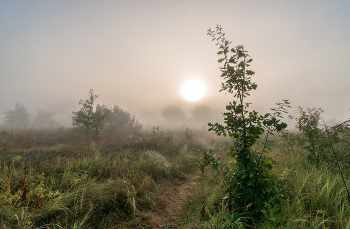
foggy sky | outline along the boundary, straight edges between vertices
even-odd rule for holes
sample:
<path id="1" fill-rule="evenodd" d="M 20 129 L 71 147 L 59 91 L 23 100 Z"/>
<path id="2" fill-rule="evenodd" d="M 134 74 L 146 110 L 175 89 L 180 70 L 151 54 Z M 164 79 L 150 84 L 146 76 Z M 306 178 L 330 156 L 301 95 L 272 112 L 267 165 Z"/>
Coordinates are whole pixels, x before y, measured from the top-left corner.
<path id="1" fill-rule="evenodd" d="M 297 107 L 320 107 L 326 111 L 323 116 L 327 119 L 346 120 L 350 118 L 350 77 L 349 72 L 350 50 L 350 1 L 327 1 L 323 0 L 295 1 L 240 1 L 236 0 L 224 1 L 143 1 L 139 0 L 117 1 L 33 1 L 11 1 L 0 1 L 0 122 L 2 122 L 5 109 L 13 109 L 16 102 L 20 102 L 33 113 L 40 109 L 56 112 L 59 121 L 70 124 L 71 120 L 71 112 L 79 109 L 78 100 L 87 98 L 89 89 L 99 96 L 95 103 L 115 105 L 134 111 L 141 121 L 163 122 L 162 111 L 168 107 L 176 106 L 182 109 L 189 120 L 195 107 L 205 106 L 216 112 L 224 110 L 226 104 L 232 100 L 232 95 L 219 92 L 221 81 L 217 54 L 218 49 L 207 34 L 207 29 L 220 25 L 233 46 L 243 44 L 253 59 L 252 68 L 256 73 L 251 80 L 258 84 L 258 89 L 252 93 L 248 100 L 253 103 L 251 107 L 260 112 L 266 112 L 282 99 L 289 99 L 292 103 L 292 114 L 297 115 Z M 206 85 L 208 94 L 201 100 L 196 102 L 189 102 L 183 99 L 180 94 L 181 86 L 191 78 L 201 79 Z"/>

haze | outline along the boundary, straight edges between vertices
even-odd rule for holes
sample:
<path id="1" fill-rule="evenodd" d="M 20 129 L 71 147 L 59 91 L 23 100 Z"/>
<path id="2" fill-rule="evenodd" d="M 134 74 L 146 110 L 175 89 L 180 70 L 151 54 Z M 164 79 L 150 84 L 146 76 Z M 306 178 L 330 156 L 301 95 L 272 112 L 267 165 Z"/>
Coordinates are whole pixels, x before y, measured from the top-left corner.
<path id="1" fill-rule="evenodd" d="M 218 49 L 207 34 L 208 28 L 214 28 L 217 24 L 222 25 L 227 38 L 232 41 L 232 46 L 243 44 L 253 60 L 251 67 L 256 73 L 252 80 L 258 84 L 258 89 L 251 94 L 252 108 L 265 113 L 283 98 L 292 101 L 292 114 L 297 115 L 297 107 L 319 107 L 325 109 L 324 118 L 346 121 L 350 116 L 350 77 L 349 73 L 350 49 L 350 1 L 325 1 L 321 0 L 299 1 L 151 1 L 0 1 L 0 111 L 1 122 L 6 109 L 13 109 L 17 101 L 33 113 L 40 109 L 56 112 L 58 121 L 65 125 L 70 125 L 72 112 L 79 109 L 78 100 L 87 98 L 89 89 L 99 96 L 96 103 L 115 105 L 134 111 L 141 123 L 158 124 L 164 123 L 165 113 L 179 108 L 190 121 L 195 115 L 194 110 L 210 113 L 210 117 L 221 118 L 220 113 L 232 98 L 231 94 L 219 93 L 221 82 L 217 53 Z M 206 85 L 207 91 L 203 99 L 193 102 L 185 100 L 181 95 L 181 87 L 188 79 L 199 79 Z"/>

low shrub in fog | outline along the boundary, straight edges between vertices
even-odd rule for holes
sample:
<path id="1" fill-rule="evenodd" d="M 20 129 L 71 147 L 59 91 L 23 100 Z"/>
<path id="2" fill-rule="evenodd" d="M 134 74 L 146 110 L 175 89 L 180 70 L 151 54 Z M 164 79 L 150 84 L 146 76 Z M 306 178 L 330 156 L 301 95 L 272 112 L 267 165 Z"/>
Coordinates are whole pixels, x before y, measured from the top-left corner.
<path id="1" fill-rule="evenodd" d="M 114 132 L 120 130 L 126 129 L 133 130 L 141 130 L 142 126 L 137 119 L 135 115 L 135 114 L 129 112 L 118 106 L 114 105 L 114 107 L 110 109 L 110 111 L 109 115 L 107 119 L 108 123 L 108 127 L 109 131 Z"/>
<path id="2" fill-rule="evenodd" d="M 117 131 L 125 129 L 139 130 L 143 127 L 137 120 L 135 115 L 115 105 L 113 108 L 110 108 L 105 105 L 101 105 L 97 104 L 94 108 L 94 103 L 98 96 L 93 94 L 93 90 L 90 88 L 89 94 L 89 98 L 85 100 L 80 100 L 78 105 L 82 105 L 81 109 L 77 112 L 73 112 L 72 122 L 73 126 L 83 127 L 87 129 L 91 129 L 95 131 L 95 134 L 97 137 L 102 130 Z"/>

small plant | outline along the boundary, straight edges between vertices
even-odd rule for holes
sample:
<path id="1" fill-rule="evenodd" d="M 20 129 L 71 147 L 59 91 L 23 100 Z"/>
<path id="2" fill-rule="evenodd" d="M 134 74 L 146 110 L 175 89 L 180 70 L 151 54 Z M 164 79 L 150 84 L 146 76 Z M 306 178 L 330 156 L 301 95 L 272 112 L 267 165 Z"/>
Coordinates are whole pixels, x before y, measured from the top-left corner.
<path id="1" fill-rule="evenodd" d="M 273 166 L 277 164 L 275 160 L 265 155 L 268 150 L 267 144 L 268 140 L 268 136 L 276 132 L 284 129 L 288 126 L 277 118 L 286 111 L 286 107 L 290 107 L 287 99 L 277 104 L 278 108 L 272 109 L 275 113 L 268 113 L 264 115 L 259 115 L 258 112 L 248 110 L 250 103 L 246 102 L 246 97 L 250 96 L 250 91 L 257 89 L 257 84 L 252 82 L 251 77 L 256 73 L 248 68 L 252 60 L 242 45 L 231 48 L 228 46 L 232 43 L 226 39 L 221 26 L 217 26 L 215 31 L 210 29 L 208 31 L 208 35 L 212 37 L 219 49 L 218 53 L 221 57 L 218 62 L 224 64 L 220 69 L 224 80 L 220 91 L 225 91 L 231 94 L 237 99 L 227 105 L 224 115 L 224 125 L 217 123 L 213 124 L 209 123 L 210 131 L 214 131 L 219 135 L 229 136 L 235 139 L 233 145 L 227 154 L 234 160 L 223 166 L 220 161 L 215 159 L 212 151 L 202 152 L 204 161 L 199 166 L 204 173 L 204 167 L 211 164 L 218 173 L 220 178 L 226 185 L 229 195 L 229 202 L 231 206 L 234 204 L 243 211 L 248 211 L 257 210 L 263 207 L 265 202 L 272 201 L 277 201 L 276 195 L 281 192 L 276 185 L 272 170 Z M 254 145 L 266 130 L 265 140 L 261 149 L 254 148 Z"/>

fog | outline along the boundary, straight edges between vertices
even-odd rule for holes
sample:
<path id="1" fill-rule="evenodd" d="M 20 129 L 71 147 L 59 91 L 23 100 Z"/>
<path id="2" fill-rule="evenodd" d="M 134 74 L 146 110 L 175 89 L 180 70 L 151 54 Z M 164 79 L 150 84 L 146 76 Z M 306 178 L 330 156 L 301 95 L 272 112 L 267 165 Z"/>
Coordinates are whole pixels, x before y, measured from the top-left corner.
<path id="1" fill-rule="evenodd" d="M 217 47 L 207 34 L 208 29 L 220 24 L 233 46 L 243 44 L 254 61 L 250 68 L 256 72 L 252 79 L 259 86 L 248 99 L 252 109 L 265 113 L 282 99 L 289 99 L 292 103 L 291 115 L 298 116 L 298 106 L 321 108 L 325 110 L 323 117 L 332 122 L 344 121 L 350 118 L 350 77 L 348 67 L 350 57 L 350 1 L 327 1 L 323 0 L 297 1 L 235 1 L 142 1 L 138 0 L 122 1 L 0 1 L 0 122 L 4 121 L 4 111 L 13 109 L 18 102 L 34 115 L 38 110 L 56 112 L 56 121 L 63 125 L 71 125 L 72 111 L 79 110 L 78 100 L 87 98 L 90 88 L 99 96 L 96 104 L 116 105 L 135 113 L 141 123 L 148 125 L 194 125 L 202 126 L 209 121 L 222 121 L 221 113 L 233 96 L 219 91 L 221 83 Z M 199 79 L 207 86 L 207 93 L 201 100 L 194 102 L 187 101 L 180 94 L 181 87 L 188 79 Z"/>

